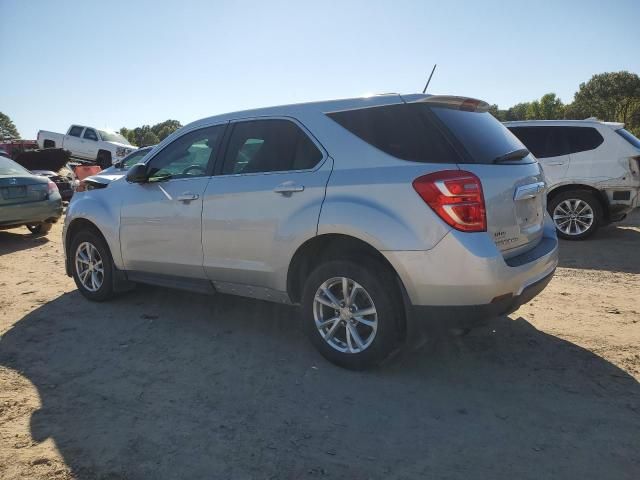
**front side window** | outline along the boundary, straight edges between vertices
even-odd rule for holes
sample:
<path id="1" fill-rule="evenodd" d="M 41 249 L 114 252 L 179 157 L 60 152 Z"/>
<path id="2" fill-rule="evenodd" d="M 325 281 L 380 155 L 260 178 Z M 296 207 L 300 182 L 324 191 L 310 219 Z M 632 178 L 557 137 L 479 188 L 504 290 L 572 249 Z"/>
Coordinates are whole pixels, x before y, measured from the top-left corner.
<path id="1" fill-rule="evenodd" d="M 241 122 L 235 123 L 227 148 L 222 170 L 222 174 L 236 174 L 299 170 L 311 169 L 318 164 L 322 158 L 322 153 L 302 130 L 294 123 L 288 120 L 270 119 Z"/>
<path id="2" fill-rule="evenodd" d="M 109 131 L 99 130 L 101 136 L 104 141 L 119 143 L 125 145 L 130 145 L 129 141 L 125 137 L 118 133 Z"/>
<path id="3" fill-rule="evenodd" d="M 80 137 L 84 128 L 85 127 L 77 126 L 72 126 L 69 131 L 69 136 Z"/>
<path id="4" fill-rule="evenodd" d="M 215 156 L 224 130 L 224 125 L 218 125 L 190 132 L 178 138 L 168 145 L 149 162 L 149 181 L 155 181 L 206 176 Z"/>
<path id="5" fill-rule="evenodd" d="M 84 133 L 83 138 L 86 139 L 90 140 L 97 141 L 98 139 L 96 132 L 92 129 L 89 129 L 87 128 Z"/>
<path id="6" fill-rule="evenodd" d="M 125 158 L 121 163 L 123 168 L 128 168 L 136 164 L 141 162 L 146 155 L 151 151 L 151 148 L 144 149 L 140 149 L 135 151 Z"/>

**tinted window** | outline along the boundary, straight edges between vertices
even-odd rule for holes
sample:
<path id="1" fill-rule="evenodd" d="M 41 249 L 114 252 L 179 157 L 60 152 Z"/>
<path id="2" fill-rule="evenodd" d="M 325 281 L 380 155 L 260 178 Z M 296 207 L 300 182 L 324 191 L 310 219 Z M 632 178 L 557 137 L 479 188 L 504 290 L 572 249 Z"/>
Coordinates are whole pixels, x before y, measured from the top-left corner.
<path id="1" fill-rule="evenodd" d="M 84 133 L 83 138 L 91 140 L 97 141 L 98 139 L 96 132 L 92 129 L 86 129 Z"/>
<path id="2" fill-rule="evenodd" d="M 624 129 L 620 129 L 616 130 L 616 132 L 632 145 L 637 148 L 640 149 L 640 140 L 631 133 L 625 129 L 623 128 Z"/>
<path id="3" fill-rule="evenodd" d="M 69 131 L 68 135 L 76 137 L 80 137 L 84 128 L 85 127 L 76 126 L 72 126 Z"/>
<path id="4" fill-rule="evenodd" d="M 600 133 L 594 128 L 590 127 L 560 127 L 561 129 L 566 130 L 569 139 L 570 149 L 570 153 L 575 153 L 592 150 L 596 148 L 603 143 L 604 140 Z"/>
<path id="5" fill-rule="evenodd" d="M 150 161 L 149 174 L 151 181 L 195 177 L 207 175 L 207 171 L 217 150 L 222 135 L 225 127 L 221 125 L 197 130 L 186 134 L 176 139 L 168 145 Z"/>
<path id="6" fill-rule="evenodd" d="M 32 175 L 27 170 L 15 162 L 5 157 L 0 156 L 0 175 Z"/>
<path id="7" fill-rule="evenodd" d="M 128 168 L 140 162 L 152 149 L 139 149 L 132 153 L 128 156 L 122 161 L 122 165 L 124 168 Z"/>
<path id="8" fill-rule="evenodd" d="M 566 155 L 569 153 L 569 144 L 568 131 L 563 127 L 550 127 L 509 127 L 512 133 L 517 136 L 522 143 L 538 158 L 545 158 Z"/>
<path id="9" fill-rule="evenodd" d="M 524 145 L 503 125 L 488 112 L 479 112 L 440 107 L 430 107 L 436 115 L 462 144 L 468 155 L 469 161 L 476 163 L 488 164 L 508 153 L 524 149 Z M 429 108 L 422 105 L 420 107 L 424 109 Z"/>
<path id="10" fill-rule="evenodd" d="M 276 171 L 303 170 L 313 168 L 322 158 L 322 154 L 309 138 L 297 125 L 290 121 L 276 119 L 241 122 L 235 123 L 226 152 L 222 173 L 227 174 L 252 173 Z"/>
<path id="11" fill-rule="evenodd" d="M 456 163 L 461 160 L 444 135 L 427 115 L 418 108 L 404 104 L 367 108 L 330 113 L 326 114 L 332 119 L 367 143 L 388 154 L 404 160 L 437 163 Z"/>

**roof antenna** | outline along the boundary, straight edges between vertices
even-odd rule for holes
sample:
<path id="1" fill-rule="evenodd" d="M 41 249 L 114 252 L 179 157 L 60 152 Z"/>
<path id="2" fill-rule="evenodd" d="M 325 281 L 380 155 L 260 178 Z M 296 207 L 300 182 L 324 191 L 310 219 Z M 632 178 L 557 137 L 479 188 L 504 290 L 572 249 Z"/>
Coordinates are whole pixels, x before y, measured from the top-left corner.
<path id="1" fill-rule="evenodd" d="M 424 88 L 422 93 L 425 94 L 429 85 L 433 75 L 437 66 L 437 64 L 434 64 L 434 66 L 426 84 Z"/>

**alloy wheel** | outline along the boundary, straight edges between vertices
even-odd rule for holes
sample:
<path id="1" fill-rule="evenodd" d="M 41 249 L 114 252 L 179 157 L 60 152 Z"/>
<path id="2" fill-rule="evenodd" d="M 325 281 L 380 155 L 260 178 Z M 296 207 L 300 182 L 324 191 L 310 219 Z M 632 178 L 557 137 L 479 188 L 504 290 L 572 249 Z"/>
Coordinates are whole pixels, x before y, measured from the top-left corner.
<path id="1" fill-rule="evenodd" d="M 591 228 L 594 222 L 594 213 L 592 208 L 586 201 L 579 199 L 567 199 L 558 204 L 553 211 L 553 219 L 556 226 L 562 233 L 571 236 L 581 235 Z"/>
<path id="2" fill-rule="evenodd" d="M 324 282 L 318 289 L 314 297 L 313 306 L 313 311 L 316 328 L 326 343 L 336 350 L 343 353 L 361 353 L 371 345 L 375 338 L 378 326 L 377 310 L 371 297 L 362 285 L 347 277 L 334 277 Z"/>
<path id="3" fill-rule="evenodd" d="M 77 275 L 80 282 L 85 289 L 91 292 L 96 292 L 102 286 L 104 279 L 104 265 L 99 252 L 95 246 L 89 242 L 82 242 L 78 247 L 75 254 L 75 262 Z"/>

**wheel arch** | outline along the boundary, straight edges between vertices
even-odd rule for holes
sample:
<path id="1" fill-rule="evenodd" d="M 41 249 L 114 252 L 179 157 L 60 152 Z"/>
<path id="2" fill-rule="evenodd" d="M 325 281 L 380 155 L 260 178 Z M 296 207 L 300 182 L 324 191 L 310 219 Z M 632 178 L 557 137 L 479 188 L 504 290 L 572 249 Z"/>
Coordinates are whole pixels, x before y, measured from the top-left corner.
<path id="1" fill-rule="evenodd" d="M 369 259 L 376 262 L 388 271 L 393 276 L 398 288 L 398 293 L 401 297 L 403 309 L 405 313 L 408 307 L 405 300 L 408 299 L 404 285 L 396 270 L 387 259 L 374 247 L 369 243 L 359 238 L 344 234 L 328 233 L 315 236 L 300 245 L 292 257 L 287 274 L 287 292 L 292 303 L 299 303 L 302 297 L 304 281 L 308 276 L 319 264 L 328 260 L 339 259 Z M 404 334 L 406 325 L 401 325 L 401 330 Z"/>
<path id="2" fill-rule="evenodd" d="M 586 191 L 593 194 L 600 204 L 606 221 L 608 221 L 610 216 L 609 207 L 609 202 L 605 192 L 588 184 L 578 183 L 568 183 L 559 185 L 550 190 L 547 194 L 548 205 L 554 197 L 563 192 L 576 191 Z"/>
<path id="3" fill-rule="evenodd" d="M 68 276 L 71 276 L 71 272 L 72 252 L 69 250 L 74 237 L 80 232 L 89 230 L 99 236 L 105 243 L 109 249 L 112 256 L 113 257 L 112 249 L 105 236 L 96 224 L 87 218 L 79 217 L 72 220 L 67 227 L 64 242 L 64 246 L 66 253 L 66 272 Z"/>

